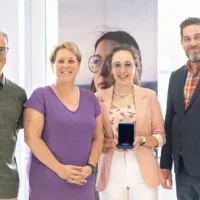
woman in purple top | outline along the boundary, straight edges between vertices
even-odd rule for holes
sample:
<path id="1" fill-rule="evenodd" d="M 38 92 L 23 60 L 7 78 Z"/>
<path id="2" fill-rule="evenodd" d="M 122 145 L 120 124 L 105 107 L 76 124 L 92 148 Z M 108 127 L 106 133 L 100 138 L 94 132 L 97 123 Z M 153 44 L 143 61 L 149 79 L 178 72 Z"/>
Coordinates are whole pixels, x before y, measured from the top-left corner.
<path id="1" fill-rule="evenodd" d="M 86 89 L 76 87 L 74 84 L 76 76 L 79 72 L 80 68 L 81 58 L 80 52 L 77 46 L 73 43 L 60 43 L 52 53 L 50 60 L 52 65 L 52 69 L 56 77 L 55 83 L 50 86 L 42 87 L 35 90 L 25 105 L 24 127 L 25 133 L 25 141 L 31 150 L 29 174 L 29 179 L 30 191 L 29 200 L 94 200 L 94 196 L 95 178 L 93 174 L 96 165 L 102 151 L 103 143 L 103 133 L 101 111 L 98 103 L 93 93 Z"/>

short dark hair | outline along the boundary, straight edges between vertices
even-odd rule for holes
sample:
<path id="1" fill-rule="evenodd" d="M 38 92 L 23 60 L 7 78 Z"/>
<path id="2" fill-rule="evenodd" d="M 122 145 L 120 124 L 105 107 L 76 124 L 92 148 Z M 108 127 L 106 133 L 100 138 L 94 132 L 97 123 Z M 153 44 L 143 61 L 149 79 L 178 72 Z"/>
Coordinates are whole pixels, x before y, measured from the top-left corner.
<path id="1" fill-rule="evenodd" d="M 191 25 L 200 25 L 200 18 L 194 17 L 190 17 L 186 19 L 180 24 L 180 30 L 181 38 L 183 38 L 183 29 L 188 26 Z"/>
<path id="2" fill-rule="evenodd" d="M 109 40 L 114 41 L 120 44 L 121 45 L 128 45 L 137 49 L 140 55 L 139 59 L 140 59 L 141 66 L 141 70 L 140 73 L 142 73 L 142 59 L 140 50 L 139 46 L 134 38 L 128 33 L 124 31 L 118 30 L 119 31 L 115 31 L 103 32 L 99 39 L 96 41 L 95 46 L 95 50 L 101 41 L 105 40 Z M 96 92 L 96 88 L 94 83 L 94 79 L 92 79 L 91 85 L 90 87 L 91 91 Z M 138 74 L 139 78 L 141 77 L 141 74 Z"/>

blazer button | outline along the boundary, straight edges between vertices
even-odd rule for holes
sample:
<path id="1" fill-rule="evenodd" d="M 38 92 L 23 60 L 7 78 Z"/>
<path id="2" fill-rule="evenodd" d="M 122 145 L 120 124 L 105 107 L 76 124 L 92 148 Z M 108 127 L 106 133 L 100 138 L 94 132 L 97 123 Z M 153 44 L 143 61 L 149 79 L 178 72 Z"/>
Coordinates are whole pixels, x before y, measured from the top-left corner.
<path id="1" fill-rule="evenodd" d="M 185 119 L 188 117 L 185 115 L 182 117 Z"/>

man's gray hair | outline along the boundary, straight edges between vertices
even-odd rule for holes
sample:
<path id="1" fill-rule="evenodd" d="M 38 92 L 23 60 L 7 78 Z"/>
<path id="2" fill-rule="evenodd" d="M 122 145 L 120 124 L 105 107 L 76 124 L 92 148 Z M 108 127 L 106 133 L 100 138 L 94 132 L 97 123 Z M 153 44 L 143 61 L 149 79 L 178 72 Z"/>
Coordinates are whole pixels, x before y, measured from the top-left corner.
<path id="1" fill-rule="evenodd" d="M 8 36 L 6 32 L 4 31 L 6 30 L 0 29 L 0 35 L 3 35 L 5 38 L 8 44 Z"/>

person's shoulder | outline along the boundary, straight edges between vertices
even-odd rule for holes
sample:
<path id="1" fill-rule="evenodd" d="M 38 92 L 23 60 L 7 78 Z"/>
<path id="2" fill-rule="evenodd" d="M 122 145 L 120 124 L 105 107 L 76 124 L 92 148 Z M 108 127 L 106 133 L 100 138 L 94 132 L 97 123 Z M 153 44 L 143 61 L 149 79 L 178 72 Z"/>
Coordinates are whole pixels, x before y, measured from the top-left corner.
<path id="1" fill-rule="evenodd" d="M 139 86 L 135 86 L 137 89 L 148 96 L 153 97 L 151 96 L 156 96 L 156 92 L 155 91 L 148 88 L 141 87 Z"/>
<path id="2" fill-rule="evenodd" d="M 104 97 L 113 92 L 113 85 L 112 87 L 105 89 L 100 90 L 95 93 L 96 96 L 99 97 Z"/>
<path id="3" fill-rule="evenodd" d="M 51 86 L 41 86 L 43 87 L 39 87 L 33 90 L 33 93 L 39 93 L 43 94 L 47 92 L 48 90 L 49 92 L 49 87 Z"/>
<path id="4" fill-rule="evenodd" d="M 5 83 L 7 87 L 8 85 L 8 89 L 9 88 L 14 92 L 20 95 L 21 96 L 27 97 L 26 96 L 26 94 L 25 89 L 20 86 L 14 82 L 7 78 L 5 78 Z"/>
<path id="5" fill-rule="evenodd" d="M 175 76 L 180 74 L 181 73 L 186 71 L 186 65 L 183 65 L 183 66 L 177 69 L 172 72 L 171 76 Z"/>
<path id="6" fill-rule="evenodd" d="M 47 100 L 49 100 L 49 96 L 48 93 L 50 92 L 50 88 L 49 87 L 51 86 L 41 86 L 43 87 L 39 87 L 35 89 L 34 89 L 30 95 L 29 99 L 28 97 L 29 101 L 31 99 L 36 101 L 45 102 Z"/>
<path id="7" fill-rule="evenodd" d="M 89 102 L 96 102 L 97 99 L 94 93 L 88 89 L 86 88 L 81 88 L 82 87 L 79 88 L 82 96 L 82 98 L 81 96 L 82 100 Z"/>
<path id="8" fill-rule="evenodd" d="M 79 87 L 79 89 L 83 94 L 87 95 L 94 96 L 94 93 L 88 89 L 86 88 Z"/>
<path id="9" fill-rule="evenodd" d="M 41 86 L 43 87 L 39 87 L 33 90 L 32 95 L 36 95 L 43 96 L 48 92 L 49 92 L 50 88 L 50 86 Z"/>
<path id="10" fill-rule="evenodd" d="M 96 98 L 94 93 L 90 90 L 86 88 L 79 87 L 80 91 L 83 95 L 83 97 L 87 97 L 91 99 L 95 99 Z"/>

